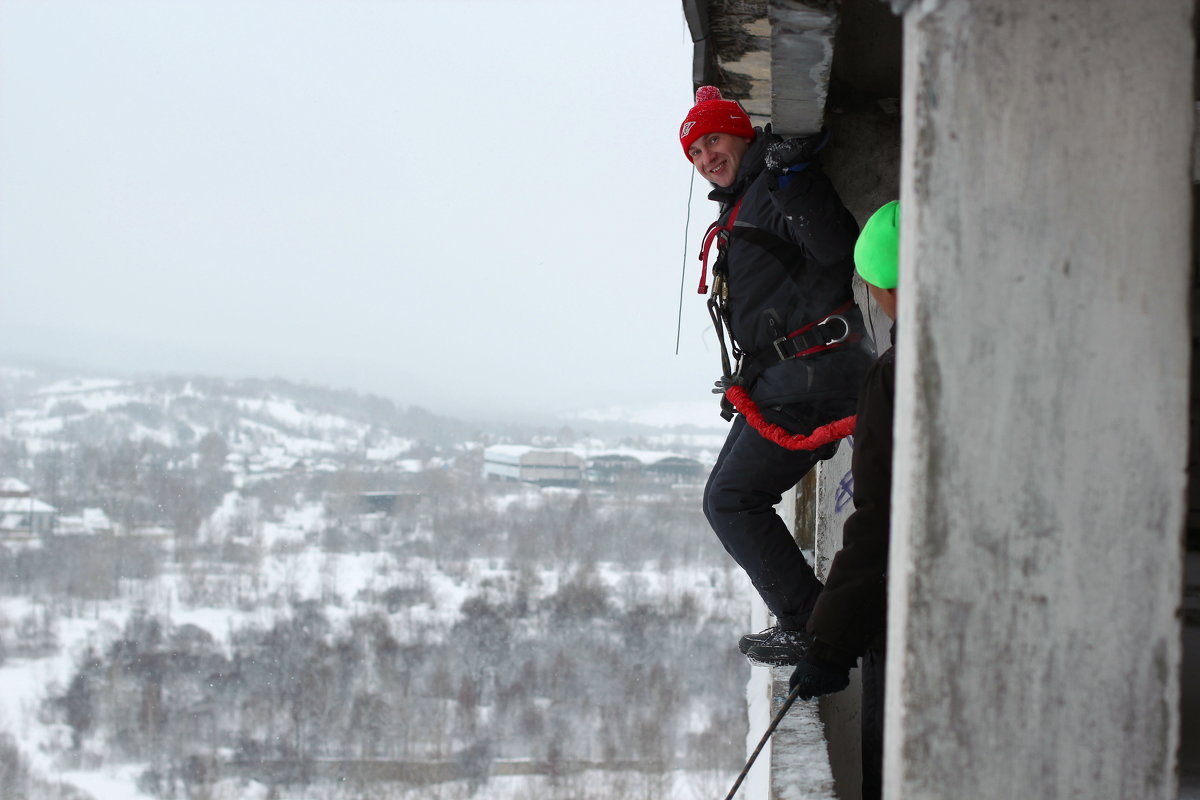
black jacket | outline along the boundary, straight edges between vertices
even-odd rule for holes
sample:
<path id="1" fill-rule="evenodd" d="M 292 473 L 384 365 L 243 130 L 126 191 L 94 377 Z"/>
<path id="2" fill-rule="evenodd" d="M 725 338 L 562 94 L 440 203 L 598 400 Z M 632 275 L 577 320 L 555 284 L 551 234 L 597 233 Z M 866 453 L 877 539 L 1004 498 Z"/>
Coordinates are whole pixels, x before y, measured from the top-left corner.
<path id="1" fill-rule="evenodd" d="M 724 271 L 728 289 L 728 323 L 733 339 L 750 361 L 761 360 L 749 393 L 761 407 L 812 401 L 822 397 L 853 398 L 871 358 L 871 344 L 849 344 L 816 354 L 780 362 L 774 351 L 773 341 L 827 316 L 847 303 L 852 303 L 853 247 L 858 234 L 857 223 L 841 201 L 828 178 L 814 161 L 791 175 L 785 188 L 778 187 L 778 176 L 765 170 L 765 149 L 781 138 L 767 131 L 760 131 L 742 158 L 736 180 L 729 188 L 716 188 L 708 197 L 721 203 L 720 224 L 727 223 L 739 199 L 736 220 L 718 268 Z M 861 318 L 855 306 L 850 313 L 861 331 Z"/>
<path id="2" fill-rule="evenodd" d="M 848 666 L 868 649 L 883 650 L 886 621 L 887 575 L 891 505 L 895 376 L 894 349 L 889 348 L 869 369 L 860 392 L 852 460 L 854 487 L 854 510 L 844 523 L 842 548 L 835 555 L 824 587 L 817 600 L 807 626 L 815 640 L 808 653 L 819 661 Z"/>

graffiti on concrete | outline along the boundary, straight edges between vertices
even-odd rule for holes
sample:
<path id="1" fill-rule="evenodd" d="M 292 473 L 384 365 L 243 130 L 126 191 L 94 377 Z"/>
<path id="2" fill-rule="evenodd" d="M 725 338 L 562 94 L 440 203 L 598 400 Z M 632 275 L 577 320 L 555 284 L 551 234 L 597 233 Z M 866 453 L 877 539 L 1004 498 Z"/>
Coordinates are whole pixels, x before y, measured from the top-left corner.
<path id="1" fill-rule="evenodd" d="M 841 513 L 853 502 L 853 492 L 854 484 L 852 471 L 848 470 L 842 477 L 839 482 L 837 490 L 835 494 L 835 513 Z M 845 439 L 852 449 L 854 445 L 854 437 L 850 436 Z"/>
<path id="2" fill-rule="evenodd" d="M 839 483 L 835 496 L 835 512 L 840 513 L 846 509 L 853 501 L 853 475 L 852 471 L 847 471 L 842 477 Z"/>

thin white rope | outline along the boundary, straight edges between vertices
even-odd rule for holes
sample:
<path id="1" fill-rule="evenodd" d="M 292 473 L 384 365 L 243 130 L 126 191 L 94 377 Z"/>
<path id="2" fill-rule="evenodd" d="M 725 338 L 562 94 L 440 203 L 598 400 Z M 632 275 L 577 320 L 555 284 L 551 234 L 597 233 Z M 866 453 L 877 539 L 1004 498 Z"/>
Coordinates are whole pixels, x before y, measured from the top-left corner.
<path id="1" fill-rule="evenodd" d="M 686 275 L 688 243 L 695 174 L 693 170 L 689 169 L 689 189 L 687 205 L 687 212 L 685 224 L 684 241 L 679 298 L 679 305 L 677 317 L 677 329 L 675 351 L 675 355 L 679 355 L 679 348 L 681 333 L 681 326 L 684 286 Z"/>

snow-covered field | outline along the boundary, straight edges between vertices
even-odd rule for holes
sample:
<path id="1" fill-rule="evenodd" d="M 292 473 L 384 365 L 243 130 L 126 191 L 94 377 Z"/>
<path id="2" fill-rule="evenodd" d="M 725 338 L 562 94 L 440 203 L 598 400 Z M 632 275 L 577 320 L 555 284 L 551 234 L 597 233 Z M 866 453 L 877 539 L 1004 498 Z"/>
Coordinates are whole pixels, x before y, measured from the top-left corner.
<path id="1" fill-rule="evenodd" d="M 324 601 L 326 614 L 335 627 L 356 612 L 356 598 L 376 597 L 388 588 L 419 580 L 428 599 L 391 616 L 398 638 L 403 639 L 405 630 L 449 629 L 459 617 L 463 602 L 483 586 L 500 587 L 517 580 L 512 564 L 483 557 L 463 563 L 442 563 L 426 558 L 400 558 L 385 552 L 331 554 L 311 546 L 267 555 L 254 575 L 257 603 L 250 609 L 233 601 L 239 592 L 230 587 L 247 576 L 223 575 L 198 576 L 194 571 L 168 570 L 152 580 L 124 582 L 121 597 L 112 601 L 41 602 L 24 597 L 0 598 L 0 643 L 11 638 L 12 631 L 40 619 L 51 619 L 56 650 L 38 658 L 11 657 L 0 664 L 0 732 L 11 734 L 32 772 L 48 781 L 70 784 L 99 800 L 155 800 L 138 789 L 137 781 L 148 765 L 111 762 L 98 752 L 85 759 L 69 757 L 71 732 L 65 724 L 50 721 L 44 709 L 47 698 L 63 694 L 84 651 L 100 652 L 120 635 L 131 613 L 147 608 L 168 617 L 172 625 L 197 625 L 226 647 L 233 632 L 251 626 L 266 628 L 291 612 L 295 599 Z M 461 782 L 438 784 L 386 796 L 391 800 L 482 797 L 511 800 L 548 796 L 581 798 L 638 797 L 678 800 L 708 798 L 733 778 L 728 772 L 660 775 L 607 771 L 560 777 L 552 795 L 541 776 L 495 776 L 480 795 Z M 746 607 L 748 588 L 734 568 L 678 567 L 665 572 L 651 565 L 635 569 L 600 563 L 599 578 L 613 590 L 617 602 L 676 601 L 685 594 L 710 607 L 700 612 L 720 615 Z M 281 520 L 263 527 L 271 542 L 300 542 L 305 531 L 320 524 L 320 509 L 312 506 L 295 509 Z M 254 782 L 227 780 L 213 786 L 212 798 L 266 799 L 268 788 Z M 559 572 L 546 568 L 537 575 L 540 596 L 552 594 L 559 586 Z M 312 786 L 276 795 L 279 800 L 314 800 L 330 790 Z M 229 603 L 214 602 L 213 597 L 226 597 Z"/>

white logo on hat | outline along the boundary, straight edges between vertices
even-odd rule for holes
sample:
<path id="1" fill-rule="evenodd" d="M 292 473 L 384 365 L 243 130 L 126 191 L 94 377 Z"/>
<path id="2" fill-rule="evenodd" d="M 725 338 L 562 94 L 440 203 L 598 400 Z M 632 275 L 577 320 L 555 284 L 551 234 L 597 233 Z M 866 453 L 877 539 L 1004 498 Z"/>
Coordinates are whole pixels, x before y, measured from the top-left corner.
<path id="1" fill-rule="evenodd" d="M 685 123 L 681 131 L 681 138 L 686 137 L 691 129 L 694 125 L 696 121 L 689 121 Z"/>

